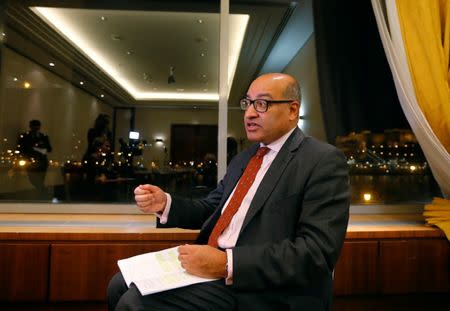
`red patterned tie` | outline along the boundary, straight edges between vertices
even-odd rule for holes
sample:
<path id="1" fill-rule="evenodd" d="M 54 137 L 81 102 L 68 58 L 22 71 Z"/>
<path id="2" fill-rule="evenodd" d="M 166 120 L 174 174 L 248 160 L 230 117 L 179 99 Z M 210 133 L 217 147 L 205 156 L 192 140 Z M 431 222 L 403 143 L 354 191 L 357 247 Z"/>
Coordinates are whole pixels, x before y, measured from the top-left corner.
<path id="1" fill-rule="evenodd" d="M 218 245 L 218 238 L 222 233 L 230 224 L 231 220 L 238 210 L 245 196 L 252 185 L 261 166 L 264 156 L 270 149 L 266 147 L 260 147 L 257 152 L 251 159 L 242 175 L 230 201 L 215 225 L 209 237 L 208 245 L 215 247 L 219 246 Z"/>

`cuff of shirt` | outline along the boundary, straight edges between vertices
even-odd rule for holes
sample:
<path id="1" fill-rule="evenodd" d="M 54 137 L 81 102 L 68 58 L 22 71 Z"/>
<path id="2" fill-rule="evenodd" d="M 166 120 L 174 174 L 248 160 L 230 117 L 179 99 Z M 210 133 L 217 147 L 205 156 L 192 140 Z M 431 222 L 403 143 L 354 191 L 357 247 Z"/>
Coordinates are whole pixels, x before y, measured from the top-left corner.
<path id="1" fill-rule="evenodd" d="M 226 279 L 225 280 L 225 284 L 228 285 L 232 285 L 233 283 L 233 262 L 232 249 L 226 249 L 227 261 L 227 272 L 228 274 Z"/>
<path id="2" fill-rule="evenodd" d="M 164 211 L 161 213 L 156 213 L 154 214 L 158 217 L 161 224 L 165 224 L 167 223 L 171 205 L 171 197 L 169 193 L 165 193 L 166 197 L 166 205 Z"/>

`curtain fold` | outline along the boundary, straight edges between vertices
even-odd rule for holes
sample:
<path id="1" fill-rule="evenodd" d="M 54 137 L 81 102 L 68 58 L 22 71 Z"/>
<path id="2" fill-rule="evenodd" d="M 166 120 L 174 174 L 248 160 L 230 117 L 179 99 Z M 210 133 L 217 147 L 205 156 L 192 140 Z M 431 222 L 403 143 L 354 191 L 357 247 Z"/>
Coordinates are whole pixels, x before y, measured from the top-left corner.
<path id="1" fill-rule="evenodd" d="M 335 143 L 336 136 L 347 135 L 351 132 L 359 132 L 365 130 L 370 130 L 374 132 L 382 132 L 386 129 L 399 128 L 409 128 L 408 123 L 400 106 L 393 81 L 389 76 L 390 71 L 379 36 L 376 21 L 369 1 L 353 0 L 348 1 L 334 0 L 313 0 L 314 24 L 321 104 L 328 142 Z"/>
<path id="2" fill-rule="evenodd" d="M 396 0 L 371 0 L 383 45 L 394 80 L 401 106 L 408 121 L 420 144 L 430 166 L 434 176 L 445 197 L 450 197 L 450 155 L 444 144 L 448 136 L 443 138 L 443 143 L 440 139 L 444 134 L 440 131 L 446 131 L 447 126 L 442 124 L 450 123 L 450 114 L 446 113 L 450 104 L 448 74 L 448 35 L 449 8 L 448 0 L 427 0 L 411 1 L 406 5 L 400 4 L 403 22 L 411 16 L 415 16 L 413 21 L 408 21 L 408 26 L 402 29 Z M 404 42 L 403 31 L 409 32 L 412 27 L 416 33 L 407 37 L 415 36 L 419 38 L 409 39 L 410 44 L 421 44 L 420 48 L 407 50 Z M 427 8 L 429 18 L 422 18 L 421 11 L 414 7 L 420 2 L 424 7 L 433 2 L 434 4 Z M 419 28 L 429 29 L 434 37 L 429 43 L 426 30 L 419 30 Z M 432 111 L 433 119 L 428 120 L 426 115 L 431 113 L 422 111 L 421 105 L 428 111 Z M 422 82 L 424 80 L 432 81 L 440 80 L 437 86 Z M 428 94 L 434 93 L 439 86 L 438 96 Z M 438 60 L 432 60 L 428 59 L 437 55 Z M 406 8 L 412 12 L 405 13 Z M 440 10 L 435 10 L 437 4 Z M 438 66 L 438 68 L 429 68 L 432 66 Z M 416 94 L 416 84 L 419 89 Z M 418 98 L 422 101 L 420 106 Z M 429 49 L 435 50 L 431 53 Z M 447 72 L 446 79 L 444 73 Z M 435 128 L 439 135 L 435 133 Z M 426 74 L 421 70 L 425 70 Z"/>
<path id="3" fill-rule="evenodd" d="M 450 6 L 447 0 L 397 0 L 397 8 L 406 54 L 418 104 L 434 132 L 445 149 L 450 153 L 450 118 L 449 57 L 450 17 Z"/>

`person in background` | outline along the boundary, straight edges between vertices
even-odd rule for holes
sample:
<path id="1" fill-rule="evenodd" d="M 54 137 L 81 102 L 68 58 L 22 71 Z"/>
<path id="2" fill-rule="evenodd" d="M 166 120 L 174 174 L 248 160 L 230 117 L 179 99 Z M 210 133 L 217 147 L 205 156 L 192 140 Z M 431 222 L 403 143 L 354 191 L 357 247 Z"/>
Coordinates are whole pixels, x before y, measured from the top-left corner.
<path id="1" fill-rule="evenodd" d="M 40 192 L 45 192 L 45 178 L 49 163 L 47 157 L 47 153 L 52 151 L 52 149 L 48 135 L 44 134 L 40 132 L 41 126 L 41 122 L 38 120 L 31 120 L 29 123 L 29 131 L 20 134 L 17 144 L 21 155 L 27 160 L 26 166 L 28 177 L 32 185 Z"/>
<path id="2" fill-rule="evenodd" d="M 105 114 L 99 114 L 95 121 L 94 127 L 89 129 L 87 135 L 87 140 L 88 142 L 87 149 L 83 157 L 83 162 L 87 170 L 87 180 L 93 182 L 98 177 L 107 174 L 113 161 L 113 155 L 111 154 L 112 142 L 112 133 L 109 127 L 110 123 L 109 115 Z"/>
<path id="3" fill-rule="evenodd" d="M 128 288 L 119 272 L 110 282 L 108 290 L 108 301 L 110 310 L 304 310 L 329 310 L 332 293 L 332 273 L 342 247 L 348 223 L 350 195 L 346 157 L 338 149 L 306 135 L 298 128 L 300 101 L 300 88 L 295 78 L 286 74 L 273 73 L 263 75 L 254 80 L 239 105 L 244 112 L 244 122 L 247 138 L 256 143 L 234 157 L 228 166 L 226 174 L 215 189 L 205 198 L 196 200 L 172 196 L 158 187 L 151 185 L 140 185 L 135 190 L 135 199 L 140 211 L 157 214 L 157 227 L 179 227 L 200 230 L 196 245 L 183 245 L 178 247 L 180 265 L 190 274 L 218 280 L 188 286 L 150 295 L 142 296 L 133 284 Z"/>

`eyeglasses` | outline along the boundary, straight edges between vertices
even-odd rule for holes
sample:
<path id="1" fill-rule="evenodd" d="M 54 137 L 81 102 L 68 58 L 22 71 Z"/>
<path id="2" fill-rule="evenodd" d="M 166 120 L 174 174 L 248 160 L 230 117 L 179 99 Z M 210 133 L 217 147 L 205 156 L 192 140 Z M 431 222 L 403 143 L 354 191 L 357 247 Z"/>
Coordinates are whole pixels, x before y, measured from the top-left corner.
<path id="1" fill-rule="evenodd" d="M 241 110 L 246 111 L 251 104 L 253 105 L 254 109 L 258 112 L 263 113 L 267 111 L 269 106 L 269 105 L 276 104 L 289 103 L 295 101 L 293 100 L 271 100 L 259 99 L 251 100 L 247 98 L 244 98 L 240 100 L 240 104 Z"/>

